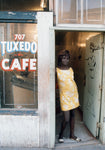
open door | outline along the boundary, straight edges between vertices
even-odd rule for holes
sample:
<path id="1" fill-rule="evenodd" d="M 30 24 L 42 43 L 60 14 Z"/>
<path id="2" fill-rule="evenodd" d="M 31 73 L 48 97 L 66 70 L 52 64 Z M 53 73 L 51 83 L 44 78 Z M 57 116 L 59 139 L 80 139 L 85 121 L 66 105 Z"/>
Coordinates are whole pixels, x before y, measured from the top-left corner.
<path id="1" fill-rule="evenodd" d="M 99 122 L 100 112 L 101 97 L 102 73 L 103 50 L 102 46 L 103 44 L 104 38 L 103 34 L 99 34 L 95 36 L 90 38 L 86 43 L 85 68 L 85 75 L 86 80 L 84 96 L 83 116 L 84 122 L 90 131 L 93 135 L 93 136 L 97 137 L 98 136 L 98 132 L 97 123 Z"/>

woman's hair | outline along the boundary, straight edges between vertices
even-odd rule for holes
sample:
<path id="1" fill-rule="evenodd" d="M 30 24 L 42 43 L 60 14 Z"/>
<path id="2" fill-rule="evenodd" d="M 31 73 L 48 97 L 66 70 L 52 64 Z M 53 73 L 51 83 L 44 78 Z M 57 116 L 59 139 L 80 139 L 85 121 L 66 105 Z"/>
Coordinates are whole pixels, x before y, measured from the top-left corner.
<path id="1" fill-rule="evenodd" d="M 59 68 L 62 64 L 62 60 L 63 56 L 68 56 L 70 59 L 70 55 L 69 50 L 64 50 L 60 52 L 58 56 L 58 66 Z"/>

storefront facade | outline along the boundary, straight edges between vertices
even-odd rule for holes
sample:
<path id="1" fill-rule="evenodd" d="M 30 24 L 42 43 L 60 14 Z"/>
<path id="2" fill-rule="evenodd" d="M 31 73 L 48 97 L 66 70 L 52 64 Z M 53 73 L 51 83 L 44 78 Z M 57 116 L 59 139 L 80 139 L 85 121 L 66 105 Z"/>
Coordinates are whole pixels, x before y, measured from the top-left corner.
<path id="1" fill-rule="evenodd" d="M 85 92 L 83 94 L 85 101 L 81 100 L 81 108 L 83 112 L 84 121 L 87 126 L 91 132 L 94 136 L 99 138 L 104 145 L 105 141 L 105 113 L 104 109 L 105 103 L 105 89 L 104 85 L 105 69 L 104 59 L 105 39 L 104 31 L 105 26 L 104 24 L 105 4 L 104 0 L 98 2 L 95 0 L 91 1 L 85 0 L 86 1 L 80 0 L 58 0 L 53 1 L 51 0 L 47 1 L 41 0 L 40 2 L 36 0 L 30 1 L 30 3 L 23 1 L 18 1 L 16 5 L 12 0 L 9 6 L 8 1 L 1 2 L 1 6 L 0 29 L 0 73 L 0 99 L 1 103 L 0 116 L 0 146 L 19 147 L 46 147 L 53 148 L 55 144 L 55 106 L 56 108 L 55 99 L 55 73 L 56 59 L 55 55 L 59 49 L 64 48 L 68 48 L 69 43 L 68 43 L 67 39 L 69 39 L 69 32 L 99 32 L 98 34 L 94 34 L 93 38 L 101 43 L 93 47 L 96 49 L 102 49 L 101 53 L 87 53 L 86 57 L 90 57 L 95 58 L 98 65 L 95 69 L 95 73 L 99 75 L 100 70 L 100 77 L 96 76 L 94 78 L 95 80 L 89 78 L 88 69 L 91 69 L 86 66 L 86 85 L 84 88 Z M 56 44 L 56 34 L 59 34 L 59 32 L 65 32 L 65 38 L 63 38 L 64 44 L 66 43 L 66 46 L 63 47 L 62 44 Z M 91 94 L 89 95 L 88 88 L 94 91 L 94 95 L 91 99 Z M 93 39 L 90 39 L 89 43 L 94 43 Z M 87 43 L 86 49 L 90 48 Z M 81 75 L 81 80 L 83 79 L 83 75 Z M 99 34 L 99 38 L 95 36 Z M 89 107 L 85 108 L 89 103 Z M 91 116 L 92 113 L 92 117 L 89 118 L 89 114 Z M 89 82 L 93 83 L 88 85 Z M 79 70 L 77 74 L 80 74 Z M 94 76 L 92 71 L 92 77 Z M 81 89 L 84 87 L 80 87 L 80 91 Z M 95 90 L 94 87 L 98 87 Z M 95 120 L 92 123 L 91 120 Z M 96 69 L 99 70 L 97 73 Z M 89 99 L 85 98 L 89 97 Z M 92 111 L 94 108 L 94 112 Z"/>
<path id="2" fill-rule="evenodd" d="M 49 26 L 52 26 L 53 22 L 53 15 L 48 14 L 47 21 L 48 22 L 50 16 L 50 21 L 47 25 L 45 21 L 45 25 L 46 32 L 43 32 L 44 28 L 40 28 L 41 25 L 36 22 L 38 22 L 37 15 L 37 11 L 41 11 L 44 12 L 44 8 L 48 12 L 47 4 L 49 3 L 37 0 L 28 2 L 24 1 L 10 1 L 8 4 L 8 1 L 1 1 L 0 35 L 0 95 L 0 100 L 1 104 L 0 117 L 1 122 L 0 127 L 1 127 L 0 134 L 1 137 L 0 146 L 19 147 L 49 147 L 49 124 L 48 120 L 49 114 L 48 116 L 49 109 L 43 108 L 46 106 L 42 101 L 42 100 L 46 102 L 48 95 L 47 96 L 48 91 L 43 91 L 42 83 L 46 85 L 46 81 L 42 80 L 42 76 L 41 70 L 43 70 L 43 75 L 48 76 L 44 65 L 44 71 L 41 67 L 40 60 L 38 64 L 38 56 L 40 59 L 40 53 L 38 54 L 38 48 L 40 48 L 40 44 L 42 41 L 38 40 L 38 33 L 40 36 L 40 31 L 48 36 L 49 32 Z M 45 52 L 42 59 L 43 63 L 47 56 L 48 59 L 48 55 L 44 57 Z M 45 41 L 47 48 L 48 48 L 50 42 Z M 46 101 L 43 95 L 47 98 Z"/>

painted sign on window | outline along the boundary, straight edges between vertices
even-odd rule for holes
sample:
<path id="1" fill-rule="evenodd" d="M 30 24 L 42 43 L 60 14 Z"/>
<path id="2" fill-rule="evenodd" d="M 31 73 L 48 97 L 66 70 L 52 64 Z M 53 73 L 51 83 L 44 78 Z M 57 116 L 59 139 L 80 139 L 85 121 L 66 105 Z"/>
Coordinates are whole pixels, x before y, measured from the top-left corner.
<path id="1" fill-rule="evenodd" d="M 18 52 L 18 54 L 13 55 L 15 56 L 22 56 L 24 55 L 20 53 L 22 52 L 26 52 L 26 53 L 30 52 L 32 54 L 36 54 L 37 46 L 37 45 L 35 41 L 33 42 L 24 41 L 25 38 L 25 34 L 15 34 L 14 37 L 14 41 L 2 41 L 0 42 L 1 48 L 1 55 L 4 56 L 6 52 L 10 54 L 14 52 Z M 0 65 L 2 69 L 2 70 L 7 71 L 11 71 L 15 70 L 19 71 L 23 71 L 27 70 L 28 67 L 28 71 L 35 71 L 36 69 L 36 58 L 21 58 L 19 61 L 19 58 L 13 58 L 12 60 L 7 58 L 5 58 L 1 60 Z"/>
<path id="2" fill-rule="evenodd" d="M 37 71 L 38 73 L 37 63 L 38 59 L 37 54 L 38 50 L 37 49 L 38 38 L 37 33 L 37 24 L 15 23 L 1 23 L 0 26 L 0 104 L 2 108 L 30 108 L 38 108 L 38 84 L 37 80 L 38 78 Z"/>

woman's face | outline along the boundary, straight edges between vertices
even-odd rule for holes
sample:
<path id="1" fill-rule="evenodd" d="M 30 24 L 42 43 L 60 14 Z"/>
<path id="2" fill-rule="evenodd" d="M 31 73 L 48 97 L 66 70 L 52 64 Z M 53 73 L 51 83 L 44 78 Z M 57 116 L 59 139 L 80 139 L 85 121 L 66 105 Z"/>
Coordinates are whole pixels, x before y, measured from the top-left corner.
<path id="1" fill-rule="evenodd" d="M 63 56 L 62 59 L 62 64 L 66 66 L 67 65 L 68 65 L 70 60 L 69 56 Z"/>

